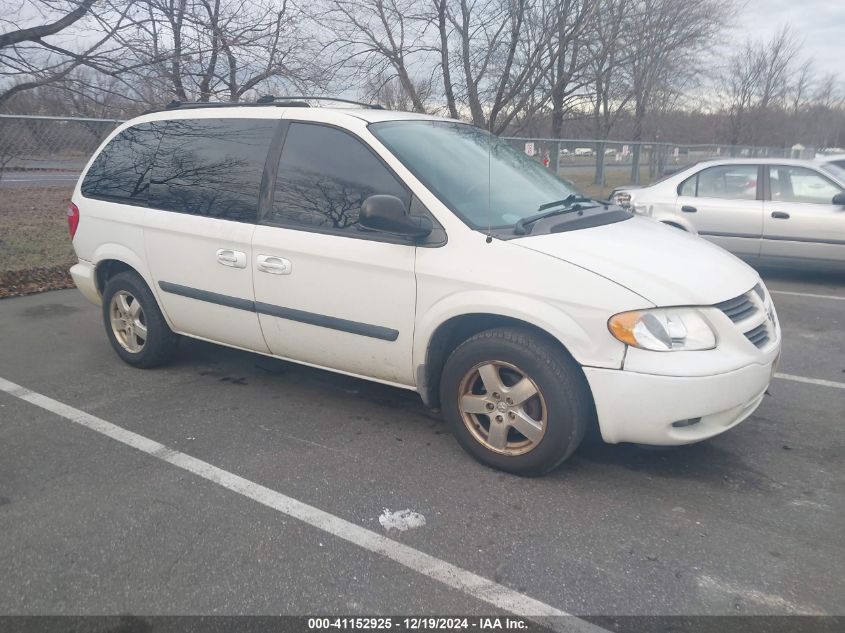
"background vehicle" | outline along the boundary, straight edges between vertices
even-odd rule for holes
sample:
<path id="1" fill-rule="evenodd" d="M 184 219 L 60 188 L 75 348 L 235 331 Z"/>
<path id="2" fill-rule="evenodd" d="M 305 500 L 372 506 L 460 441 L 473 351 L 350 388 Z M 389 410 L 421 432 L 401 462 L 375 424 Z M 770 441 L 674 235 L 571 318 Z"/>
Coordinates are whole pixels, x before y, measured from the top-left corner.
<path id="1" fill-rule="evenodd" d="M 462 446 L 480 462 L 524 475 L 545 472 L 568 457 L 595 423 L 608 443 L 689 444 L 723 432 L 751 414 L 763 398 L 780 351 L 780 330 L 770 297 L 755 271 L 718 248 L 584 196 L 521 152 L 474 126 L 447 119 L 367 108 L 347 110 L 274 106 L 272 99 L 255 106 L 180 106 L 146 115 L 121 126 L 90 161 L 73 197 L 68 221 L 79 263 L 70 270 L 81 292 L 102 306 L 105 328 L 113 348 L 126 363 L 149 368 L 166 362 L 184 335 L 414 390 L 431 406 L 440 407 Z"/>
<path id="2" fill-rule="evenodd" d="M 702 162 L 648 187 L 621 191 L 616 196 L 629 195 L 629 205 L 634 212 L 701 236 L 744 258 L 754 261 L 767 262 L 808 260 L 838 265 L 845 264 L 845 171 L 824 162 L 782 159 L 733 159 Z"/>
<path id="3" fill-rule="evenodd" d="M 836 167 L 845 172 L 845 154 L 834 154 L 836 155 L 818 156 L 815 160 L 823 165 L 832 165 Z"/>

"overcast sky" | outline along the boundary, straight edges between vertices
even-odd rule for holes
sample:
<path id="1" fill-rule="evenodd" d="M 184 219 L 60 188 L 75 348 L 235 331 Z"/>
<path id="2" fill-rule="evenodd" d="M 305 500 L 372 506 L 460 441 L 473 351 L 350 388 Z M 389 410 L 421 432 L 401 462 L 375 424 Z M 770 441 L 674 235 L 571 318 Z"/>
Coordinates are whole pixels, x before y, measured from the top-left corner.
<path id="1" fill-rule="evenodd" d="M 750 35 L 756 38 L 769 37 L 785 24 L 789 25 L 804 42 L 804 54 L 815 58 L 819 74 L 835 72 L 845 79 L 845 0 L 747 0 L 747 5 L 740 17 L 740 27 L 735 34 L 740 40 Z"/>

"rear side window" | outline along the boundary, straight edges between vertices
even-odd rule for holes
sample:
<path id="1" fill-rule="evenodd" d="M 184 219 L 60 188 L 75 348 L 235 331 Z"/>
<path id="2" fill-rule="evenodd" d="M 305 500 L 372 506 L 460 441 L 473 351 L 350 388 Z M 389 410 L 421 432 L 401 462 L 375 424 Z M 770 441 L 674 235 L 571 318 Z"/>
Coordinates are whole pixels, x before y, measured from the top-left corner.
<path id="1" fill-rule="evenodd" d="M 268 149 L 278 125 L 278 120 L 260 119 L 199 119 L 168 121 L 157 155 L 152 175 L 149 206 L 159 209 L 243 222 L 256 222 L 260 187 Z"/>
<path id="2" fill-rule="evenodd" d="M 368 196 L 387 193 L 398 197 L 409 207 L 410 193 L 362 141 L 349 134 L 327 126 L 299 123 L 292 123 L 288 129 L 280 161 L 274 194 L 273 206 L 267 221 L 281 224 L 317 228 L 345 233 L 358 231 L 358 222 L 361 205 Z"/>
<path id="3" fill-rule="evenodd" d="M 155 155 L 161 136 L 162 123 L 143 123 L 124 130 L 112 139 L 94 160 L 85 177 L 81 186 L 83 197 L 98 198 L 125 202 L 129 204 L 146 205 L 150 183 L 150 175 Z"/>
<path id="4" fill-rule="evenodd" d="M 697 197 L 744 200 L 757 200 L 757 185 L 758 169 L 756 165 L 733 164 L 707 168 L 697 174 Z"/>

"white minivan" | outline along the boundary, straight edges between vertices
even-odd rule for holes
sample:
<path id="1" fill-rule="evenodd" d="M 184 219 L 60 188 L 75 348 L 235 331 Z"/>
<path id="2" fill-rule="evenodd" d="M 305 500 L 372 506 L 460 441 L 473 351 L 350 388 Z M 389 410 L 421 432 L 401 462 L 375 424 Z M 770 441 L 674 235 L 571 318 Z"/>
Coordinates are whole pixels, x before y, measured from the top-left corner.
<path id="1" fill-rule="evenodd" d="M 166 363 L 183 335 L 417 391 L 428 406 L 441 409 L 461 445 L 483 463 L 518 474 L 544 473 L 568 457 L 592 427 L 605 441 L 677 446 L 709 438 L 738 424 L 761 404 L 781 349 L 781 331 L 771 298 L 756 271 L 717 246 L 604 202 L 588 199 L 542 166 L 485 131 L 459 121 L 368 107 L 308 107 L 310 102 L 266 99 L 251 105 L 179 104 L 137 118 L 117 128 L 88 164 L 73 194 L 67 220 L 79 262 L 70 269 L 79 290 L 102 308 L 106 333 L 117 354 L 130 365 L 146 368 Z"/>

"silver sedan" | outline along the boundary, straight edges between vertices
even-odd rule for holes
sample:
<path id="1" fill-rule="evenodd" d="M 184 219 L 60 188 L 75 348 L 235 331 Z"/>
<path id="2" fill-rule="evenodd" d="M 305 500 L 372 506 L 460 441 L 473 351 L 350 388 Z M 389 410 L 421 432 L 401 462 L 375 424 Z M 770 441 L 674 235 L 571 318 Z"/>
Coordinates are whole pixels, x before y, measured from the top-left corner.
<path id="1" fill-rule="evenodd" d="M 768 263 L 787 260 L 819 261 L 845 265 L 845 171 L 833 162 L 781 159 L 731 159 L 700 162 L 648 187 L 620 191 L 617 195 L 623 201 L 630 196 L 628 203 L 634 212 L 699 235 L 748 260 Z"/>

